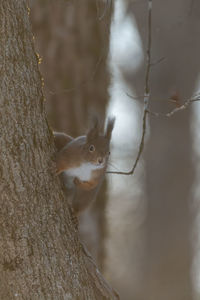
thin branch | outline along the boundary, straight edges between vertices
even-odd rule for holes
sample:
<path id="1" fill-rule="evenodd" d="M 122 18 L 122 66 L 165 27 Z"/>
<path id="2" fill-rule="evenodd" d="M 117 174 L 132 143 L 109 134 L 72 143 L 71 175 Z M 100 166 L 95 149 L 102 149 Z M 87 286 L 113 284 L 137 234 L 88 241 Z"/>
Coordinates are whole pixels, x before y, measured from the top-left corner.
<path id="1" fill-rule="evenodd" d="M 151 59 L 151 33 L 152 5 L 152 0 L 148 0 L 148 32 L 147 51 L 147 62 L 145 78 L 145 82 L 144 97 L 143 95 L 144 101 L 143 121 L 143 123 L 141 140 L 140 142 L 138 152 L 135 161 L 131 170 L 127 172 L 125 172 L 107 171 L 106 173 L 112 174 L 129 175 L 133 174 L 135 170 L 142 153 L 144 148 L 144 143 L 146 131 L 146 128 L 147 116 L 149 112 L 148 110 L 150 94 L 150 79 Z"/>
<path id="2" fill-rule="evenodd" d="M 124 93 L 130 98 L 134 100 L 137 100 L 144 99 L 144 95 L 140 96 L 135 96 L 131 95 L 127 92 Z"/>
<path id="3" fill-rule="evenodd" d="M 132 175 L 134 172 L 139 160 L 143 150 L 144 146 L 144 142 L 146 130 L 146 117 L 147 119 L 148 110 L 146 109 L 144 109 L 143 120 L 143 127 L 141 141 L 139 145 L 139 148 L 137 156 L 133 166 L 131 170 L 127 172 L 117 171 L 108 171 L 105 173 L 113 174 L 128 175 Z"/>
<path id="4" fill-rule="evenodd" d="M 152 0 L 149 0 L 148 3 L 148 35 L 147 52 L 147 64 L 145 80 L 145 92 L 144 101 L 146 96 L 148 95 L 148 99 L 149 101 L 149 94 L 150 90 L 149 81 L 149 77 L 151 65 L 151 30 L 152 8 Z"/>
<path id="5" fill-rule="evenodd" d="M 189 105 L 195 102 L 196 102 L 200 101 L 200 95 L 197 95 L 185 101 L 184 104 L 180 105 L 180 106 L 175 108 L 169 112 L 165 114 L 166 113 L 151 112 L 153 111 L 148 110 L 148 113 L 154 116 L 159 117 L 168 117 L 168 118 L 172 116 L 176 113 L 187 108 Z"/>
<path id="6" fill-rule="evenodd" d="M 145 78 L 145 92 L 143 97 L 144 99 L 143 125 L 143 127 L 142 134 L 137 155 L 135 161 L 131 170 L 127 172 L 117 171 L 108 171 L 105 173 L 124 175 L 131 175 L 133 174 L 135 170 L 142 153 L 144 148 L 144 143 L 146 131 L 146 127 L 147 115 L 150 114 L 157 117 L 168 117 L 168 118 L 172 116 L 176 113 L 187 108 L 190 104 L 195 102 L 200 101 L 200 94 L 199 92 L 191 98 L 185 101 L 184 104 L 180 105 L 180 106 L 175 108 L 169 112 L 165 114 L 163 113 L 153 112 L 148 109 L 149 104 L 150 92 L 150 82 L 149 78 L 150 72 L 151 67 L 156 65 L 161 62 L 166 58 L 164 57 L 153 63 L 151 63 L 151 27 L 152 5 L 152 0 L 148 0 L 148 34 L 147 55 L 147 64 Z M 126 93 L 127 96 L 135 100 L 142 97 L 136 97 L 129 95 L 131 94 Z M 168 101 L 172 101 L 174 99 L 168 99 Z"/>
<path id="7" fill-rule="evenodd" d="M 182 105 L 178 107 L 177 107 L 170 112 L 166 114 L 166 117 L 170 117 L 176 113 L 177 112 L 181 110 L 183 110 L 187 108 L 192 102 L 195 102 L 200 100 L 200 98 L 195 98 L 197 99 L 189 99 Z"/>
<path id="8" fill-rule="evenodd" d="M 170 117 L 179 111 L 186 109 L 190 104 L 196 102 L 200 101 L 200 95 L 198 95 L 193 98 L 186 100 L 184 104 L 180 106 L 165 114 L 161 113 L 153 112 L 147 109 L 148 108 L 144 109 L 143 120 L 143 127 L 141 141 L 140 141 L 138 153 L 132 169 L 128 172 L 116 171 L 107 171 L 106 173 L 116 174 L 123 175 L 132 175 L 134 172 L 139 160 L 144 148 L 144 142 L 146 130 L 146 124 L 147 114 L 150 114 L 157 117 Z"/>
<path id="9" fill-rule="evenodd" d="M 166 59 L 165 57 L 162 57 L 156 61 L 151 63 L 151 67 L 154 66 L 155 66 L 160 63 Z"/>

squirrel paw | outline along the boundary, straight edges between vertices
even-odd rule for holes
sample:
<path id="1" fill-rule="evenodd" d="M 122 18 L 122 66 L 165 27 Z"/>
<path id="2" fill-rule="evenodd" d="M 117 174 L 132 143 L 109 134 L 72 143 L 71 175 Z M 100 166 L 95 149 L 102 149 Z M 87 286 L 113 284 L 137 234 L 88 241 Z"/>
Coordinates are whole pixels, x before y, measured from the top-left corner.
<path id="1" fill-rule="evenodd" d="M 90 190 L 94 187 L 93 186 L 89 181 L 81 181 L 79 178 L 75 177 L 74 180 L 74 184 L 78 187 L 84 190 Z"/>

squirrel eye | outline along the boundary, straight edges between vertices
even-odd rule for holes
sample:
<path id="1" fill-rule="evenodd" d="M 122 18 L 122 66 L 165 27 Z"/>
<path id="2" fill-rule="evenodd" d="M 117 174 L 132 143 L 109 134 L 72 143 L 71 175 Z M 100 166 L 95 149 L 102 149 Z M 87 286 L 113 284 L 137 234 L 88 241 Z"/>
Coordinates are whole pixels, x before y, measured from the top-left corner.
<path id="1" fill-rule="evenodd" d="M 91 152 L 95 151 L 95 149 L 94 145 L 91 145 L 89 149 L 90 153 Z"/>

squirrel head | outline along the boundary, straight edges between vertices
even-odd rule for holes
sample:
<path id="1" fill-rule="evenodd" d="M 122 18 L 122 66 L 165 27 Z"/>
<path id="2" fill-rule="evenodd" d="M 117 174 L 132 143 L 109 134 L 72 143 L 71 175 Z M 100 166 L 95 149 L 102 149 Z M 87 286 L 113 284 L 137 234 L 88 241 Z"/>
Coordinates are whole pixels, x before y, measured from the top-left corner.
<path id="1" fill-rule="evenodd" d="M 93 126 L 89 131 L 87 134 L 86 138 L 86 142 L 84 146 L 84 158 L 85 160 L 90 162 L 101 168 L 105 166 L 108 160 L 108 159 L 110 152 L 109 150 L 111 137 L 113 128 L 114 128 L 115 118 L 109 118 L 107 124 L 104 134 L 101 134 L 100 131 L 98 119 L 95 119 L 94 125 Z"/>

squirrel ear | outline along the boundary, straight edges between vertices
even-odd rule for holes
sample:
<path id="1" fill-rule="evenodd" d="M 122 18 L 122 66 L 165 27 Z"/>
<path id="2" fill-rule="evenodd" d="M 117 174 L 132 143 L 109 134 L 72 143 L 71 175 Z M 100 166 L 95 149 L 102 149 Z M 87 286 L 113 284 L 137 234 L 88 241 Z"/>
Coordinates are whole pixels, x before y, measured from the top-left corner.
<path id="1" fill-rule="evenodd" d="M 64 147 L 71 141 L 74 139 L 70 136 L 64 133 L 60 132 L 53 132 L 55 145 L 58 151 L 59 151 Z"/>
<path id="2" fill-rule="evenodd" d="M 105 133 L 105 137 L 110 141 L 112 133 L 112 131 L 114 127 L 115 121 L 115 117 L 111 117 L 113 118 L 109 118 L 107 124 Z"/>
<path id="3" fill-rule="evenodd" d="M 98 119 L 96 118 L 94 118 L 93 123 L 93 127 L 88 131 L 87 136 L 87 141 L 90 141 L 98 137 L 99 133 Z"/>

